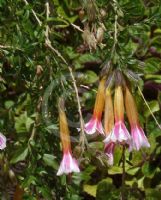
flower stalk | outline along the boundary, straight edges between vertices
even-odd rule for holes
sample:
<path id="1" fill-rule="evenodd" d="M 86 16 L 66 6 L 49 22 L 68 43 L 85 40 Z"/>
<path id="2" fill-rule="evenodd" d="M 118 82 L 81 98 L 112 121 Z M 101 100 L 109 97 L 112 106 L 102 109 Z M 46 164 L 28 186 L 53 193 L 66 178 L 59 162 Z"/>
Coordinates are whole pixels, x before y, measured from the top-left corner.
<path id="1" fill-rule="evenodd" d="M 121 196 L 121 200 L 125 200 L 125 179 L 126 173 L 125 167 L 126 157 L 125 156 L 126 148 L 124 144 L 122 147 L 122 185 Z"/>

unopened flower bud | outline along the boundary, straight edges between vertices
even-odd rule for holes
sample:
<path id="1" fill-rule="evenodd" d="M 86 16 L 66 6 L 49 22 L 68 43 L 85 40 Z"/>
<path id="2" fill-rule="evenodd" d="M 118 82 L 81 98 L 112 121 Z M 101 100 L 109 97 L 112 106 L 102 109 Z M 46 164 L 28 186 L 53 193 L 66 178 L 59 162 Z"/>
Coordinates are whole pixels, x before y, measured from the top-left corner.
<path id="1" fill-rule="evenodd" d="M 85 13 L 83 9 L 82 8 L 79 12 L 79 18 L 82 22 L 83 21 Z"/>
<path id="2" fill-rule="evenodd" d="M 36 75 L 39 76 L 42 74 L 43 70 L 43 69 L 41 65 L 37 65 L 36 70 Z"/>
<path id="3" fill-rule="evenodd" d="M 92 49 L 96 49 L 96 46 L 97 42 L 95 37 L 94 34 L 87 29 L 85 29 L 82 35 L 84 42 L 85 43 L 89 46 L 90 50 Z"/>
<path id="4" fill-rule="evenodd" d="M 14 182 L 16 182 L 16 177 L 14 171 L 10 169 L 8 172 L 9 178 Z"/>
<path id="5" fill-rule="evenodd" d="M 96 8 L 94 2 L 91 0 L 89 0 L 87 4 L 87 11 L 88 19 L 91 23 L 92 22 L 96 19 Z"/>
<path id="6" fill-rule="evenodd" d="M 102 18 L 105 18 L 107 14 L 107 13 L 104 9 L 100 9 L 100 14 Z"/>
<path id="7" fill-rule="evenodd" d="M 104 31 L 103 27 L 99 27 L 97 30 L 96 37 L 97 43 L 101 43 L 104 37 Z"/>

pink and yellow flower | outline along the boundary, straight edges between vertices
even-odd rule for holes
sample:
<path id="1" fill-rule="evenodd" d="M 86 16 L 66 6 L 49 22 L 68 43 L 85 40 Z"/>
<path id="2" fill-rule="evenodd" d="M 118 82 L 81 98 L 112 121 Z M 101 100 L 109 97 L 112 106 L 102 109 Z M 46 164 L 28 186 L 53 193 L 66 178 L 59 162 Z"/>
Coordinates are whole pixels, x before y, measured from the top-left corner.
<path id="1" fill-rule="evenodd" d="M 128 143 L 126 144 L 131 145 L 131 137 L 124 123 L 124 105 L 123 96 L 122 87 L 120 85 L 115 88 L 114 103 L 114 110 L 115 122 L 113 130 L 105 140 L 105 144 L 106 142 L 107 144 L 111 142 L 117 143 Z"/>
<path id="2" fill-rule="evenodd" d="M 5 148 L 6 146 L 6 138 L 1 132 L 0 135 L 0 148 L 1 150 Z"/>
<path id="3" fill-rule="evenodd" d="M 89 122 L 85 124 L 85 132 L 88 134 L 94 134 L 97 130 L 100 134 L 104 134 L 104 133 L 101 121 L 102 113 L 104 108 L 105 96 L 105 80 L 106 79 L 102 78 L 99 85 L 98 92 L 96 98 L 94 109 L 92 117 Z"/>
<path id="4" fill-rule="evenodd" d="M 57 175 L 68 174 L 74 172 L 80 172 L 80 170 L 78 166 L 78 164 L 75 158 L 73 158 L 71 148 L 70 135 L 67 120 L 66 115 L 64 111 L 64 106 L 62 100 L 60 100 L 59 103 L 59 115 L 60 133 L 61 140 L 63 152 L 63 158 L 61 162 L 60 166 L 58 170 Z"/>
<path id="5" fill-rule="evenodd" d="M 127 116 L 131 127 L 132 143 L 131 150 L 133 149 L 138 150 L 142 147 L 150 147 L 150 145 L 147 138 L 144 133 L 144 132 L 139 123 L 138 113 L 134 98 L 133 97 L 131 93 L 128 88 L 129 87 L 126 87 L 125 102 Z"/>
<path id="6" fill-rule="evenodd" d="M 114 117 L 113 104 L 112 99 L 111 92 L 110 88 L 108 88 L 106 89 L 105 98 L 105 104 L 104 121 L 104 128 L 106 137 L 108 138 L 108 137 L 111 133 L 113 129 L 114 125 Z M 105 146 L 104 150 L 106 155 L 107 155 L 108 159 L 108 163 L 109 165 L 113 165 L 113 156 L 115 145 L 116 144 L 112 142 L 108 142 L 110 143 L 105 144 Z"/>

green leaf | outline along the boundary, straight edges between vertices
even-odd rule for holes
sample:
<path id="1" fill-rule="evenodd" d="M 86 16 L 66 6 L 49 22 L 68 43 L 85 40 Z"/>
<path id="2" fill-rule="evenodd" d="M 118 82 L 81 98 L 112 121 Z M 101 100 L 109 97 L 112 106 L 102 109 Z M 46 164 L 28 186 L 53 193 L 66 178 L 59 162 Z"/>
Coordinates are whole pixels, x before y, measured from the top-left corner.
<path id="1" fill-rule="evenodd" d="M 18 133 L 20 133 L 29 132 L 30 130 L 31 125 L 34 123 L 34 120 L 27 116 L 27 112 L 26 111 L 19 116 L 20 117 L 15 117 L 15 128 Z"/>
<path id="2" fill-rule="evenodd" d="M 56 171 L 58 169 L 58 165 L 55 159 L 56 157 L 50 154 L 44 154 L 43 156 L 43 160 L 47 166 L 49 166 L 55 169 Z"/>
<path id="3" fill-rule="evenodd" d="M 37 181 L 37 178 L 35 176 L 31 175 L 28 177 L 27 176 L 22 185 L 25 189 L 25 187 L 29 187 L 31 185 L 36 185 Z"/>
<path id="4" fill-rule="evenodd" d="M 147 106 L 145 104 L 144 106 L 144 110 L 145 110 L 144 114 L 147 119 L 151 114 L 152 111 L 152 113 L 159 111 L 160 109 L 158 101 L 154 100 L 152 101 L 148 102 L 148 104 L 151 110 L 151 112 L 150 112 Z"/>
<path id="5" fill-rule="evenodd" d="M 48 188 L 44 186 L 42 187 L 38 187 L 38 190 L 41 195 L 42 193 L 42 196 L 46 199 L 52 199 L 51 193 L 49 188 Z"/>
<path id="6" fill-rule="evenodd" d="M 158 72 L 161 67 L 160 61 L 159 58 L 152 58 L 154 57 L 147 59 L 146 61 L 145 68 L 144 69 L 146 73 L 151 74 Z"/>
<path id="7" fill-rule="evenodd" d="M 85 184 L 84 186 L 83 184 L 83 188 L 84 192 L 85 192 L 94 197 L 96 197 L 97 185 L 89 185 Z"/>
<path id="8" fill-rule="evenodd" d="M 91 84 L 97 81 L 98 79 L 98 77 L 95 72 L 91 71 L 92 70 L 87 70 L 85 75 L 84 76 L 84 81 L 83 79 L 84 84 Z"/>
<path id="9" fill-rule="evenodd" d="M 142 171 L 145 176 L 148 177 L 152 178 L 156 172 L 157 165 L 154 164 L 154 166 L 152 163 L 148 163 L 148 162 L 144 164 L 142 168 Z"/>
<path id="10" fill-rule="evenodd" d="M 15 117 L 15 128 L 17 133 L 22 133 L 28 131 L 26 129 L 26 125 L 25 125 L 27 118 L 27 112 L 22 113 L 19 117 Z"/>
<path id="11" fill-rule="evenodd" d="M 14 152 L 14 156 L 13 157 L 10 161 L 11 164 L 14 164 L 20 161 L 21 161 L 25 160 L 29 152 L 28 148 L 26 147 L 27 148 L 22 148 L 16 152 Z"/>
<path id="12" fill-rule="evenodd" d="M 10 100 L 6 101 L 5 102 L 5 107 L 6 109 L 10 109 L 14 104 L 14 102 Z"/>
<path id="13" fill-rule="evenodd" d="M 89 142 L 89 147 L 92 148 L 92 152 L 93 150 L 94 149 L 102 149 L 103 147 L 103 143 L 101 142 L 91 142 L 90 144 Z M 95 153 L 94 151 L 93 153 Z"/>
<path id="14" fill-rule="evenodd" d="M 114 158 L 114 163 L 117 165 L 121 158 L 122 154 L 122 150 L 121 146 L 117 145 L 116 145 L 115 149 Z"/>
<path id="15" fill-rule="evenodd" d="M 160 199 L 161 195 L 161 191 L 158 189 L 152 188 L 154 189 L 149 188 L 145 190 L 147 199 L 158 200 Z"/>
<path id="16" fill-rule="evenodd" d="M 99 183 L 97 187 L 96 200 L 108 200 L 106 199 L 114 200 L 118 199 L 119 191 L 120 190 L 117 190 L 112 182 L 112 179 L 110 178 L 106 178 L 108 179 L 105 179 L 100 182 Z"/>
<path id="17" fill-rule="evenodd" d="M 53 130 L 58 130 L 58 126 L 55 124 L 51 124 L 53 125 L 50 125 L 45 128 L 47 131 L 51 133 Z"/>
<path id="18" fill-rule="evenodd" d="M 86 182 L 90 180 L 91 178 L 92 171 L 93 173 L 96 168 L 95 166 L 89 165 L 85 170 L 80 173 L 77 174 L 77 177 L 80 177 L 80 179 L 85 181 Z"/>
<path id="19" fill-rule="evenodd" d="M 33 121 L 30 117 L 27 117 L 26 122 L 26 129 L 29 133 L 31 125 L 34 123 L 34 119 Z"/>
<path id="20" fill-rule="evenodd" d="M 125 172 L 130 175 L 134 175 L 139 171 L 140 167 L 132 167 L 134 168 L 130 168 Z"/>
<path id="21" fill-rule="evenodd" d="M 108 173 L 111 175 L 118 174 L 122 174 L 122 168 L 118 166 L 114 166 L 108 169 Z"/>

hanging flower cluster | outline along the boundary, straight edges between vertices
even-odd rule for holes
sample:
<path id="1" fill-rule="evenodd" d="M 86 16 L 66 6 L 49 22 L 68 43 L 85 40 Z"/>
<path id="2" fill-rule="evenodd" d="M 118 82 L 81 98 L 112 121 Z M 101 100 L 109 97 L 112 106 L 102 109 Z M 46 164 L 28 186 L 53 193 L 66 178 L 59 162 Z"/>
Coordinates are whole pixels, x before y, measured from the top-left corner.
<path id="1" fill-rule="evenodd" d="M 61 144 L 62 142 L 63 157 L 59 168 L 57 174 L 58 176 L 64 174 L 68 174 L 74 172 L 80 172 L 78 165 L 78 164 L 75 158 L 73 158 L 71 148 L 70 135 L 67 120 L 66 115 L 64 109 L 64 104 L 62 99 L 59 100 L 59 106 L 58 104 L 59 110 L 59 118 L 60 132 Z"/>
<path id="2" fill-rule="evenodd" d="M 109 165 L 113 165 L 114 159 L 114 150 L 116 145 L 123 145 L 128 147 L 129 151 L 135 150 L 139 151 L 141 147 L 150 147 L 150 145 L 139 122 L 138 112 L 134 98 L 129 88 L 129 85 L 127 85 L 123 75 L 120 71 L 116 70 L 114 74 L 114 81 L 111 85 L 111 79 L 109 83 L 108 77 L 103 77 L 100 81 L 94 107 L 93 114 L 89 122 L 85 124 L 85 132 L 90 135 L 91 135 L 97 132 L 105 137 L 104 142 L 104 151 L 108 158 Z M 63 101 L 62 98 L 59 102 L 59 112 L 60 134 L 61 139 L 63 154 L 63 158 L 60 165 L 57 175 L 68 174 L 74 172 L 80 172 L 77 161 L 72 155 L 70 137 L 69 130 L 65 113 Z M 125 124 L 124 118 L 125 112 L 128 119 L 131 129 L 130 134 Z M 104 112 L 104 126 L 102 126 L 102 116 Z"/>
<path id="3" fill-rule="evenodd" d="M 150 147 L 150 145 L 139 122 L 138 113 L 135 101 L 129 88 L 125 83 L 123 79 L 123 75 L 119 71 L 120 80 L 115 79 L 114 94 L 114 104 L 112 98 L 112 91 L 111 93 L 112 87 L 108 84 L 106 89 L 105 85 L 106 79 L 104 78 L 101 80 L 98 88 L 98 92 L 96 98 L 93 115 L 89 122 L 85 126 L 85 130 L 87 134 L 94 134 L 97 130 L 101 134 L 105 135 L 105 141 L 104 139 L 105 147 L 105 153 L 107 156 L 109 165 L 113 165 L 113 155 L 116 144 L 125 145 L 129 147 L 129 151 L 138 150 L 142 147 Z M 125 125 L 124 119 L 125 107 L 126 109 L 126 114 L 131 127 L 131 135 Z M 104 130 L 102 127 L 101 117 L 104 109 Z"/>

